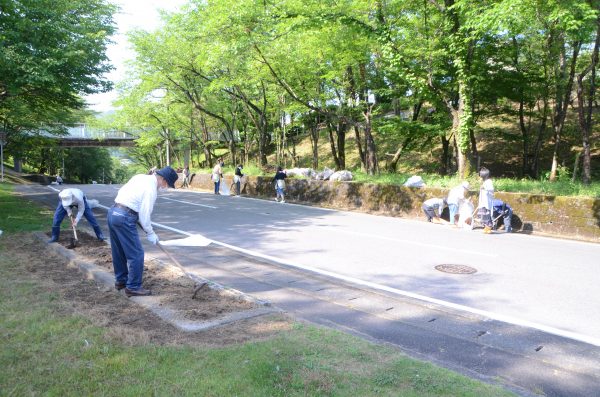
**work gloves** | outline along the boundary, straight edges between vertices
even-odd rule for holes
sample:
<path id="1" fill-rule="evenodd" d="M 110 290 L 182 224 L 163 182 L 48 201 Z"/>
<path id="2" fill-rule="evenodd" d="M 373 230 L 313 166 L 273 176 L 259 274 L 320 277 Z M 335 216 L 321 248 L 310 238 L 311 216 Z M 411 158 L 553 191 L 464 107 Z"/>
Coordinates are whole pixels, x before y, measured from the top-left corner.
<path id="1" fill-rule="evenodd" d="M 152 232 L 151 233 L 147 235 L 147 240 L 151 243 L 155 245 L 159 242 L 159 239 L 156 233 Z"/>

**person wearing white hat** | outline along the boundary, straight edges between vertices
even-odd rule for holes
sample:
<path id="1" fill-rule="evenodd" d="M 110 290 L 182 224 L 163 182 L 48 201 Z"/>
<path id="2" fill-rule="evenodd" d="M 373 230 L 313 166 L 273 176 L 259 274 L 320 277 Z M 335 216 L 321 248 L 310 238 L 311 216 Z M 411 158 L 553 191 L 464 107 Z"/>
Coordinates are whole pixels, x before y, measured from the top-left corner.
<path id="1" fill-rule="evenodd" d="M 453 188 L 450 191 L 447 198 L 448 208 L 449 206 L 450 224 L 454 225 L 456 221 L 456 217 L 458 213 L 459 208 L 465 199 L 465 194 L 469 189 L 469 182 L 463 181 L 460 185 Z"/>
<path id="2" fill-rule="evenodd" d="M 98 240 L 104 241 L 104 237 L 101 229 L 93 214 L 87 199 L 82 191 L 76 188 L 68 188 L 59 192 L 59 202 L 54 215 L 52 229 L 52 235 L 49 241 L 51 243 L 59 240 L 60 230 L 60 226 L 65 216 L 72 217 L 74 208 L 77 208 L 77 214 L 71 223 L 74 228 L 84 216 L 92 227 Z"/>

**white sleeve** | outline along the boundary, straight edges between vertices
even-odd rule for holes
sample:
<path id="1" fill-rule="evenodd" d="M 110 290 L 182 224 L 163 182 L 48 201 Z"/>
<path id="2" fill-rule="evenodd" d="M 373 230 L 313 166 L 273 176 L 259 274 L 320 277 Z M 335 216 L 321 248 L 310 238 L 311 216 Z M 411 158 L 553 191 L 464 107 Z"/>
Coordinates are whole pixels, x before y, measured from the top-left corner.
<path id="1" fill-rule="evenodd" d="M 85 209 L 85 205 L 83 192 L 77 190 L 73 190 L 72 192 L 73 198 L 73 204 L 77 205 L 78 211 L 78 212 L 75 219 L 77 223 L 78 222 L 80 221 L 84 213 Z"/>
<path id="2" fill-rule="evenodd" d="M 149 234 L 153 232 L 153 228 L 151 224 L 151 214 L 157 197 L 157 193 L 153 185 L 151 188 L 146 190 L 143 195 L 140 205 L 140 209 L 138 213 L 138 220 L 141 226 L 146 233 Z"/>

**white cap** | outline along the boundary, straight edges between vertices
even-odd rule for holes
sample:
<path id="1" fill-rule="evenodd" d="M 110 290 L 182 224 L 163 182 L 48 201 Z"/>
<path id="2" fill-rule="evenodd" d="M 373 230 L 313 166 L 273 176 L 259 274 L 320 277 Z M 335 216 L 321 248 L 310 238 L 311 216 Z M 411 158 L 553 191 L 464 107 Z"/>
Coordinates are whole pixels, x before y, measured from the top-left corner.
<path id="1" fill-rule="evenodd" d="M 470 185 L 468 181 L 463 181 L 462 183 L 462 187 L 467 190 L 469 189 Z"/>
<path id="2" fill-rule="evenodd" d="M 67 207 L 71 205 L 72 205 L 73 200 L 73 196 L 71 192 L 67 188 L 59 193 L 59 198 L 61 199 L 63 207 Z"/>

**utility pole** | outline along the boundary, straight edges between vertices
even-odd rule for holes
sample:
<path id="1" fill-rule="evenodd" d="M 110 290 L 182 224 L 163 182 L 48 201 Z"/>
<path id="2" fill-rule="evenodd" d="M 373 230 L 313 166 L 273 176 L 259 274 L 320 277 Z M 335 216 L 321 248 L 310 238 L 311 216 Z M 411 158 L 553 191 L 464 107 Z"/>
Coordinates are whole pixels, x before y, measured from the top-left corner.
<path id="1" fill-rule="evenodd" d="M 1 175 L 0 182 L 4 182 L 4 165 L 3 150 L 4 146 L 6 143 L 6 134 L 3 130 L 1 133 L 0 131 L 0 161 Z"/>
<path id="2" fill-rule="evenodd" d="M 166 130 L 166 165 L 169 166 L 171 165 L 170 158 L 170 138 L 169 136 L 170 132 L 168 127 Z"/>

